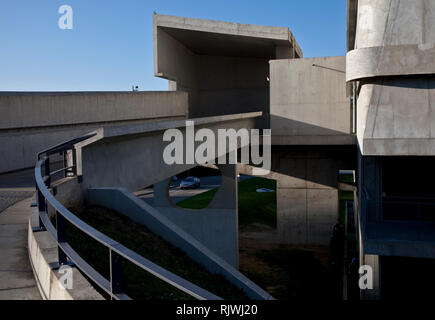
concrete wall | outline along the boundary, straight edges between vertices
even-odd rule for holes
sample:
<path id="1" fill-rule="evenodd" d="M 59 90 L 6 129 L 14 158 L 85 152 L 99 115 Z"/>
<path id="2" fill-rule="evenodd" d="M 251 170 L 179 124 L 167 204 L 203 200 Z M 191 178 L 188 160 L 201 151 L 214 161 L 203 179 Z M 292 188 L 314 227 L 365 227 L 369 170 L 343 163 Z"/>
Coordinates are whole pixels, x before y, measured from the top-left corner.
<path id="1" fill-rule="evenodd" d="M 202 55 L 197 58 L 198 93 L 197 104 L 191 107 L 191 116 L 207 116 L 217 114 L 230 114 L 236 112 L 262 111 L 266 113 L 269 109 L 269 84 L 267 80 L 269 72 L 268 59 L 260 58 L 207 56 Z"/>
<path id="2" fill-rule="evenodd" d="M 88 141 L 77 144 L 78 172 L 82 174 L 84 190 L 89 188 L 110 187 L 123 187 L 131 191 L 135 191 L 187 170 L 200 164 L 194 161 L 189 165 L 186 160 L 186 121 L 167 121 L 158 123 L 149 123 L 132 126 L 123 126 L 99 130 L 96 136 Z M 250 113 L 200 118 L 195 119 L 195 131 L 205 127 L 211 129 L 217 138 L 217 129 L 226 129 L 231 128 L 237 131 L 241 128 L 249 129 L 254 127 L 255 122 L 262 114 L 258 113 Z M 170 142 L 163 142 L 164 130 L 178 128 L 183 136 L 183 164 L 166 164 L 163 160 L 163 151 Z M 198 146 L 201 142 L 196 141 L 194 145 Z M 220 156 L 216 147 L 216 157 Z M 225 154 L 235 149 L 230 148 Z M 212 156 L 208 161 L 214 160 Z"/>
<path id="3" fill-rule="evenodd" d="M 281 243 L 309 245 L 329 245 L 331 231 L 338 218 L 338 170 L 343 169 L 354 169 L 356 165 L 356 146 L 318 146 L 314 148 L 310 146 L 273 146 L 272 151 L 272 166 L 271 173 L 264 177 L 276 180 L 277 184 L 277 228 L 278 238 Z M 252 174 L 252 167 L 239 165 L 239 173 Z"/>
<path id="4" fill-rule="evenodd" d="M 347 81 L 359 81 L 357 139 L 363 155 L 435 155 L 435 139 L 432 134 L 434 101 L 434 85 L 435 63 L 433 58 L 435 54 L 435 2 L 422 0 L 408 1 L 382 0 L 359 0 L 358 10 L 352 19 L 357 20 L 355 49 L 347 53 Z"/>
<path id="5" fill-rule="evenodd" d="M 43 300 L 105 300 L 81 273 L 76 266 L 71 266 L 72 284 L 71 290 L 62 286 L 65 271 L 59 273 L 58 264 L 58 247 L 55 240 L 48 231 L 42 231 L 34 232 L 31 228 L 39 228 L 39 222 L 38 209 L 32 206 L 29 222 L 27 238 L 28 238 L 28 252 L 30 261 L 37 286 Z M 76 178 L 67 178 L 57 182 L 57 192 L 55 196 L 64 206 L 77 205 L 80 201 L 81 194 L 79 185 Z"/>
<path id="6" fill-rule="evenodd" d="M 358 18 L 356 34 L 356 48 L 396 45 L 431 43 L 435 43 L 435 4 L 433 1 L 421 0 L 405 1 L 389 0 L 358 0 Z"/>
<path id="7" fill-rule="evenodd" d="M 157 52 L 156 67 L 158 71 L 157 75 L 175 82 L 174 90 L 189 92 L 190 101 L 189 108 L 189 117 L 197 117 L 255 111 L 268 111 L 269 99 L 269 85 L 267 81 L 268 71 L 268 59 L 260 58 L 220 56 L 200 55 L 193 52 L 181 42 L 159 28 L 156 35 L 158 45 L 156 50 Z"/>
<path id="8" fill-rule="evenodd" d="M 295 144 L 308 145 L 354 144 L 354 138 L 351 132 L 351 108 L 350 99 L 346 93 L 345 68 L 345 57 L 329 57 L 325 58 L 313 58 L 278 60 L 270 60 L 270 120 L 272 132 L 272 143 L 283 145 Z"/>
<path id="9" fill-rule="evenodd" d="M 262 111 L 266 115 L 269 111 L 269 83 L 267 79 L 269 75 L 268 61 L 272 59 L 297 58 L 302 56 L 302 52 L 288 28 L 248 25 L 208 20 L 158 15 L 154 15 L 154 57 L 155 75 L 171 80 L 170 89 L 186 91 L 190 93 L 189 117 L 196 117 L 227 114 L 242 112 Z M 268 125 L 266 119 L 258 124 L 262 126 Z"/>
<path id="10" fill-rule="evenodd" d="M 237 190 L 237 178 L 236 165 L 218 165 L 222 175 L 222 183 L 209 205 L 205 209 L 199 210 L 180 208 L 170 201 L 168 189 L 171 179 L 168 179 L 154 185 L 154 198 L 153 207 L 168 219 L 191 235 L 200 242 L 235 268 L 238 268 L 238 213 Z"/>
<path id="11" fill-rule="evenodd" d="M 331 231 L 338 218 L 338 169 L 352 168 L 352 162 L 349 158 L 347 164 L 344 159 L 353 152 L 344 148 L 317 148 L 317 150 L 307 149 L 280 148 L 274 150 L 272 157 L 276 159 L 273 165 L 273 173 L 271 177 L 277 179 L 277 223 L 278 235 L 281 242 L 293 244 L 329 245 Z"/>
<path id="12" fill-rule="evenodd" d="M 35 162 L 37 152 L 54 145 L 79 136 L 99 127 L 131 123 L 169 119 L 186 118 L 188 103 L 187 93 L 179 92 L 131 92 L 55 93 L 11 93 L 0 93 L 0 152 L 1 156 L 0 167 L 0 172 L 6 172 L 33 166 Z"/>

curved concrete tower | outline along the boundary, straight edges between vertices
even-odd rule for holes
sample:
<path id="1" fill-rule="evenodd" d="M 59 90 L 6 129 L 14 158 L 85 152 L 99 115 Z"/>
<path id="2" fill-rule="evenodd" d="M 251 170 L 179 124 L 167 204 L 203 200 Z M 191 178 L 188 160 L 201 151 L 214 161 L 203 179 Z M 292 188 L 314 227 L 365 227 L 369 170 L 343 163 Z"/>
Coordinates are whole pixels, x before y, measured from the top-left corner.
<path id="1" fill-rule="evenodd" d="M 372 266 L 375 281 L 373 290 L 362 290 L 362 297 L 372 299 L 402 297 L 419 294 L 418 286 L 425 286 L 425 277 L 430 278 L 430 267 L 435 256 L 435 195 L 433 167 L 435 150 L 435 1 L 425 0 L 402 1 L 396 0 L 350 0 L 348 4 L 348 50 L 346 61 L 346 80 L 351 82 L 357 106 L 357 139 L 359 151 L 358 177 L 360 248 L 360 264 Z M 398 275 L 398 270 L 405 270 L 406 274 Z"/>

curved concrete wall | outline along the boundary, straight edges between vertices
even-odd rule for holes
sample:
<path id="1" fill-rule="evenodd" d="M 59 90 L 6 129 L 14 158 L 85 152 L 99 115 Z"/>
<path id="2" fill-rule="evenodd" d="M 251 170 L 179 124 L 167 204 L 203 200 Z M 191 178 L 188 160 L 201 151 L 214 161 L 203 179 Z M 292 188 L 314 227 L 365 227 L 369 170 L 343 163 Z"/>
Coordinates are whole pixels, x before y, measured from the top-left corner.
<path id="1" fill-rule="evenodd" d="M 435 2 L 431 0 L 414 0 L 410 1 L 388 0 L 358 0 L 358 12 L 355 48 L 374 47 L 396 45 L 423 44 L 424 43 L 435 43 Z"/>
<path id="2" fill-rule="evenodd" d="M 357 138 L 362 155 L 435 155 L 435 137 L 433 133 L 433 115 L 435 111 L 434 95 L 435 91 L 434 81 L 435 67 L 435 2 L 427 0 L 404 1 L 394 0 L 359 0 L 358 7 L 355 49 L 348 52 L 346 61 L 347 81 L 360 80 L 357 106 Z"/>

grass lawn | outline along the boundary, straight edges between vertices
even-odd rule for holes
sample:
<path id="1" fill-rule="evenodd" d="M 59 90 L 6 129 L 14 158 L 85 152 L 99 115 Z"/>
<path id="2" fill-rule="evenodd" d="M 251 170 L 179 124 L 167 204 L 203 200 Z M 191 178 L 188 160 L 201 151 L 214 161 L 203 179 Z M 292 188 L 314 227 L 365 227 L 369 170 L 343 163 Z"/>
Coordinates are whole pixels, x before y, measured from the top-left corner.
<path id="1" fill-rule="evenodd" d="M 145 227 L 114 211 L 97 207 L 89 207 L 82 210 L 72 210 L 78 217 L 96 229 L 158 265 L 225 299 L 238 300 L 247 298 L 240 290 L 229 283 L 222 276 L 210 274 L 200 265 L 194 262 L 180 250 L 151 232 Z M 193 298 L 127 261 L 123 259 L 123 275 L 126 285 L 124 290 L 132 299 L 149 299 L 182 300 Z M 107 248 L 82 233 L 72 225 L 67 224 L 67 239 L 71 246 L 77 251 L 80 256 L 105 277 L 109 279 L 109 253 Z"/>
<path id="2" fill-rule="evenodd" d="M 272 227 L 276 227 L 276 182 L 275 180 L 257 177 L 255 177 L 238 182 L 238 204 L 239 226 L 243 227 L 255 222 L 267 225 Z M 215 188 L 181 201 L 176 204 L 182 208 L 199 209 L 203 209 L 209 204 L 218 188 Z M 274 190 L 275 192 L 269 192 L 259 193 L 255 191 L 259 188 L 266 188 Z"/>

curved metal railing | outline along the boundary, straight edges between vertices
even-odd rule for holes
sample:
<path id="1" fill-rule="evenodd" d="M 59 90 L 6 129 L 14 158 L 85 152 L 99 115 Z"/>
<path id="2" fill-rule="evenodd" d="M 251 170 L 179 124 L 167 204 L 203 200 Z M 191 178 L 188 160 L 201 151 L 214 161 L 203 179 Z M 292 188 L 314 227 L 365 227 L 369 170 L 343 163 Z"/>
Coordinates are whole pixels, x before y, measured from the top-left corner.
<path id="1" fill-rule="evenodd" d="M 174 274 L 148 260 L 85 223 L 63 206 L 50 191 L 51 179 L 54 174 L 64 173 L 64 177 L 69 177 L 77 176 L 77 164 L 74 145 L 95 135 L 92 134 L 77 138 L 55 146 L 39 153 L 34 173 L 36 185 L 37 203 L 39 215 L 39 230 L 47 230 L 56 241 L 58 246 L 58 259 L 59 265 L 69 264 L 69 260 L 113 299 L 120 300 L 127 300 L 131 298 L 123 292 L 122 265 L 122 259 L 125 259 L 176 288 L 195 298 L 203 300 L 221 300 L 221 298 Z M 87 235 L 109 249 L 110 278 L 106 279 L 83 259 L 79 255 L 68 243 L 65 228 L 66 220 Z M 63 167 L 50 173 L 50 157 L 53 153 L 63 155 Z M 55 213 L 56 227 L 52 224 L 48 215 L 50 207 Z M 41 173 L 44 166 L 44 175 Z M 69 158 L 70 165 L 68 165 L 68 156 Z"/>

